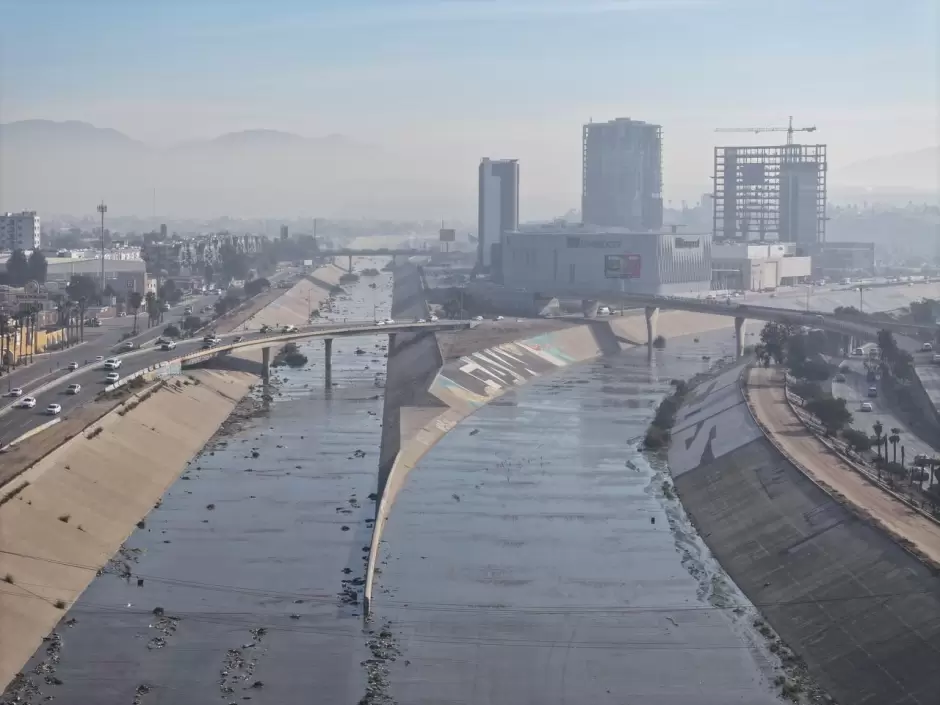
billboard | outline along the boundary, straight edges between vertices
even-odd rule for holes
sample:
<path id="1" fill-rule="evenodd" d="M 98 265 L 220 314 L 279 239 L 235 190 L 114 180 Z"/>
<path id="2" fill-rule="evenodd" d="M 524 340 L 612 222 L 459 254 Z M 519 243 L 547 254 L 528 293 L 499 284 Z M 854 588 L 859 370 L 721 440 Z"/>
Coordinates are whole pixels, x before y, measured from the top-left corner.
<path id="1" fill-rule="evenodd" d="M 455 242 L 456 236 L 455 229 L 448 229 L 442 228 L 439 232 L 440 238 L 440 242 Z"/>
<path id="2" fill-rule="evenodd" d="M 311 259 L 305 259 L 307 260 L 303 260 L 303 266 L 307 267 L 311 267 L 313 264 L 313 260 Z"/>
<path id="3" fill-rule="evenodd" d="M 616 255 L 605 255 L 605 278 L 624 279 L 635 279 L 641 277 L 641 268 L 642 260 L 641 255 L 635 254 L 620 254 Z"/>

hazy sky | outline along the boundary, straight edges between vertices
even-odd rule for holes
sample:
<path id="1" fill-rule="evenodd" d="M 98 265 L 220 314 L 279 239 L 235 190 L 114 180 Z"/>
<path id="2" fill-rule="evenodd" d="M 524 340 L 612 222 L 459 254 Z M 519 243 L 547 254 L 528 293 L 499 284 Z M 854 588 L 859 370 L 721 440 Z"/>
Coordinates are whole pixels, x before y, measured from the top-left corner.
<path id="1" fill-rule="evenodd" d="M 928 146 L 938 143 L 938 4 L 931 0 L 249 0 L 0 0 L 0 122 L 34 118 L 82 120 L 119 130 L 144 141 L 163 144 L 248 128 L 282 129 L 310 136 L 340 133 L 398 151 L 430 153 L 453 169 L 474 169 L 480 156 L 521 158 L 524 190 L 575 196 L 580 188 L 580 124 L 625 115 L 664 125 L 666 198 L 685 197 L 709 187 L 712 147 L 718 142 L 713 127 L 785 124 L 790 113 L 798 124 L 817 124 L 815 139 L 829 144 L 831 168 L 867 157 Z M 732 140 L 755 144 L 756 136 L 742 135 Z"/>

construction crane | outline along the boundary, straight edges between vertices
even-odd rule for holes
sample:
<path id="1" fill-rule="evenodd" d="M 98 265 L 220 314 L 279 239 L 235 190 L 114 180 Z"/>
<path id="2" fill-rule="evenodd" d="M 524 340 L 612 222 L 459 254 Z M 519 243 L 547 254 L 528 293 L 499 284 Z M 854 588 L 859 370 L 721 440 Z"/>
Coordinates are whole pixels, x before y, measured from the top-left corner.
<path id="1" fill-rule="evenodd" d="M 793 141 L 793 132 L 816 132 L 816 126 L 801 127 L 793 128 L 793 117 L 789 116 L 789 123 L 787 127 L 760 127 L 738 128 L 716 128 L 714 132 L 751 132 L 755 133 L 770 132 L 787 132 L 787 145 L 792 147 Z"/>

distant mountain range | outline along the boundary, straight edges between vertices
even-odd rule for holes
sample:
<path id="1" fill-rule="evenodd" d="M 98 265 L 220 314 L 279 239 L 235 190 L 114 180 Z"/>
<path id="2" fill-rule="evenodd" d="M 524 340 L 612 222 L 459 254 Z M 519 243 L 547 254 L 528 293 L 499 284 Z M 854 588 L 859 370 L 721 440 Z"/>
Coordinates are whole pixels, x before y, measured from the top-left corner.
<path id="1" fill-rule="evenodd" d="M 71 213 L 94 212 L 94 204 L 104 197 L 117 212 L 147 214 L 153 209 L 182 216 L 324 215 L 338 217 L 388 216 L 401 217 L 430 212 L 439 214 L 438 204 L 464 211 L 472 202 L 460 205 L 453 196 L 461 191 L 421 172 L 420 166 L 390 154 L 381 148 L 341 135 L 310 138 L 286 132 L 259 129 L 225 134 L 212 139 L 191 141 L 164 149 L 152 147 L 118 131 L 75 121 L 28 120 L 0 125 L 0 210 L 34 209 L 46 213 Z"/>
<path id="2" fill-rule="evenodd" d="M 909 190 L 927 192 L 940 190 L 940 147 L 935 146 L 917 150 L 870 158 L 850 164 L 832 171 L 832 181 L 839 186 L 874 189 L 901 190 Z"/>

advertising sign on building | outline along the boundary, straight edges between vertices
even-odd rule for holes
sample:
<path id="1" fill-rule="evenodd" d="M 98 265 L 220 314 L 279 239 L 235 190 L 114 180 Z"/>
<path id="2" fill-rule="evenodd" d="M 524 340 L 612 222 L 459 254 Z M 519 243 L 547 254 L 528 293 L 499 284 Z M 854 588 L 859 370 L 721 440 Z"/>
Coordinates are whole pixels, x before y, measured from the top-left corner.
<path id="1" fill-rule="evenodd" d="M 440 242 L 455 242 L 456 236 L 455 229 L 447 229 L 443 228 L 439 230 Z"/>
<path id="2" fill-rule="evenodd" d="M 617 255 L 605 255 L 605 277 L 619 279 L 632 279 L 639 278 L 641 274 L 642 256 L 637 254 L 621 254 Z"/>

